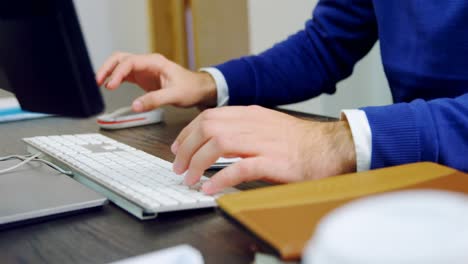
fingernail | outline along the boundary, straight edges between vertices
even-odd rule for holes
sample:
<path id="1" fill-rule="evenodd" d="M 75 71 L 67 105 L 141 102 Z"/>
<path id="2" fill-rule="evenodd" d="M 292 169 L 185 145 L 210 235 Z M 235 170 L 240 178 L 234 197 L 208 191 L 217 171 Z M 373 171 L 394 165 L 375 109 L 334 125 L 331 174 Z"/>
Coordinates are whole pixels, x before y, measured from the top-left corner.
<path id="1" fill-rule="evenodd" d="M 189 186 L 192 184 L 187 180 L 187 177 L 185 177 L 184 180 L 184 185 Z"/>
<path id="2" fill-rule="evenodd" d="M 179 145 L 177 141 L 175 141 L 171 146 L 171 150 L 174 155 L 177 154 L 177 151 L 179 147 Z"/>
<path id="3" fill-rule="evenodd" d="M 184 170 L 183 172 L 182 169 L 180 167 L 179 163 L 175 162 L 173 164 L 173 170 L 176 174 L 180 175 L 183 174 Z"/>
<path id="4" fill-rule="evenodd" d="M 184 180 L 184 184 L 188 186 L 190 186 L 194 184 L 196 183 L 192 181 L 194 180 L 189 180 L 193 178 L 193 177 L 189 176 L 189 174 L 188 172 L 185 176 Z"/>
<path id="5" fill-rule="evenodd" d="M 133 110 L 137 112 L 139 112 L 143 111 L 143 105 L 141 101 L 139 100 L 135 100 L 132 105 Z"/>
<path id="6" fill-rule="evenodd" d="M 203 192 L 207 194 L 211 194 L 212 192 L 213 185 L 211 181 L 206 181 L 202 186 L 202 188 L 201 188 Z"/>

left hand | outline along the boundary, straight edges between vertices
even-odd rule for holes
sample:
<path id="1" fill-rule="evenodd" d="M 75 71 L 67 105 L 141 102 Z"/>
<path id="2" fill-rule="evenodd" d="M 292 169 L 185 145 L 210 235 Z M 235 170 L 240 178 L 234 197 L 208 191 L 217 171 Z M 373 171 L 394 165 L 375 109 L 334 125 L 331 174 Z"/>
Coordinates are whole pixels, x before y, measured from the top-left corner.
<path id="1" fill-rule="evenodd" d="M 181 131 L 171 148 L 176 157 L 174 163 L 174 172 L 180 174 L 186 172 L 185 184 L 192 185 L 198 182 L 204 171 L 220 157 L 242 157 L 242 160 L 227 167 L 217 173 L 208 181 L 202 185 L 202 191 L 209 194 L 216 193 L 227 187 L 233 186 L 245 181 L 250 181 L 262 179 L 267 181 L 284 183 L 315 179 L 354 171 L 356 164 L 354 146 L 350 130 L 346 121 L 332 122 L 316 122 L 299 119 L 279 112 L 257 106 L 212 108 L 204 111 Z"/>

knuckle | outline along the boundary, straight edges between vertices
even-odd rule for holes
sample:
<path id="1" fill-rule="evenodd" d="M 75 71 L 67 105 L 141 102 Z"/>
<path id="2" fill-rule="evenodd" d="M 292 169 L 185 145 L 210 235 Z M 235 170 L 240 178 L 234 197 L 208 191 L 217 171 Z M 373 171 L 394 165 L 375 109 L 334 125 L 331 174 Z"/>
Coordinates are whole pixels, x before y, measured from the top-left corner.
<path id="1" fill-rule="evenodd" d="M 200 123 L 200 131 L 202 135 L 206 136 L 210 136 L 214 135 L 214 132 L 213 123 L 208 120 L 201 120 Z"/>
<path id="2" fill-rule="evenodd" d="M 153 65 L 161 69 L 164 69 L 168 67 L 167 62 L 168 61 L 164 55 L 157 53 L 152 53 L 154 54 L 150 54 L 148 58 Z"/>
<path id="3" fill-rule="evenodd" d="M 135 57 L 133 56 L 128 56 L 121 58 L 120 64 L 121 63 L 123 65 L 127 65 L 131 66 L 133 63 L 135 59 Z"/>
<path id="4" fill-rule="evenodd" d="M 150 55 L 151 58 L 156 61 L 161 63 L 161 62 L 165 61 L 165 57 L 162 54 L 158 53 L 154 53 Z"/>
<path id="5" fill-rule="evenodd" d="M 113 52 L 111 56 L 116 57 L 120 57 L 118 56 L 123 55 L 123 52 L 119 51 L 114 51 L 116 52 Z"/>
<path id="6" fill-rule="evenodd" d="M 120 61 L 125 58 L 131 55 L 128 53 L 126 53 L 121 51 L 117 51 L 113 53 L 111 57 L 118 61 Z"/>
<path id="7" fill-rule="evenodd" d="M 153 53 L 150 55 L 157 59 L 160 59 L 164 57 L 162 54 L 158 53 Z"/>
<path id="8" fill-rule="evenodd" d="M 247 106 L 247 110 L 250 111 L 257 111 L 257 112 L 262 110 L 263 108 L 257 105 L 249 105 L 251 106 Z"/>
<path id="9" fill-rule="evenodd" d="M 217 113 L 216 109 L 207 109 L 202 112 L 202 119 L 205 120 L 211 120 L 216 118 Z"/>
<path id="10" fill-rule="evenodd" d="M 230 141 L 225 138 L 226 137 L 216 136 L 218 137 L 214 137 L 213 140 L 214 146 L 219 150 L 224 151 L 229 150 Z"/>

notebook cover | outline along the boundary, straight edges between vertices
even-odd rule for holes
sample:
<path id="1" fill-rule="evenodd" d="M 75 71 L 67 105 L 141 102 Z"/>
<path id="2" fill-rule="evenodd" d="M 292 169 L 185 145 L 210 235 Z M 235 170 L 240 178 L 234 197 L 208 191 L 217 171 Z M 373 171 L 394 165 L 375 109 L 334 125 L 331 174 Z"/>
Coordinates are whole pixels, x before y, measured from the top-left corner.
<path id="1" fill-rule="evenodd" d="M 43 221 L 49 219 L 61 216 L 101 207 L 106 203 L 107 199 L 98 193 L 77 182 L 69 176 L 63 174 L 42 163 L 32 161 L 24 165 L 6 173 L 0 174 L 0 230 L 24 224 Z M 15 160 L 1 161 L 0 168 L 4 169 L 18 164 L 21 161 Z"/>
<path id="2" fill-rule="evenodd" d="M 220 209 L 228 218 L 237 222 L 272 247 L 284 260 L 295 260 L 300 258 L 303 248 L 308 240 L 312 237 L 316 226 L 322 217 L 332 210 L 348 202 L 360 197 L 392 191 L 412 189 L 437 189 L 468 193 L 468 175 L 450 168 L 433 163 L 423 162 L 331 177 L 319 180 L 275 186 L 229 194 L 223 196 L 217 200 Z"/>

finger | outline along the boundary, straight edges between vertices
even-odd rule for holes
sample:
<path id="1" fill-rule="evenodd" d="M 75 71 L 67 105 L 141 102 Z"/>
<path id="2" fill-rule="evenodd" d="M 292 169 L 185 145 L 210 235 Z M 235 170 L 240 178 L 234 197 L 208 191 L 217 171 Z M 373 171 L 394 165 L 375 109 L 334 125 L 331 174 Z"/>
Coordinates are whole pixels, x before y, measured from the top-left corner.
<path id="1" fill-rule="evenodd" d="M 187 170 L 188 165 L 194 153 L 213 136 L 218 135 L 229 138 L 231 133 L 236 130 L 232 127 L 238 122 L 227 122 L 222 118 L 213 118 L 211 113 L 219 112 L 219 109 L 210 109 L 199 115 L 187 126 L 180 133 L 171 147 L 172 152 L 176 155 L 173 165 L 174 172 L 178 173 L 182 173 Z"/>
<path id="2" fill-rule="evenodd" d="M 173 169 L 176 174 L 181 174 L 187 170 L 189 164 L 191 159 L 195 152 L 207 142 L 211 138 L 212 133 L 200 132 L 198 128 L 200 126 L 196 124 L 196 126 L 192 133 L 181 143 L 174 161 L 173 164 Z"/>
<path id="3" fill-rule="evenodd" d="M 114 89 L 118 87 L 123 81 L 127 79 L 131 79 L 130 73 L 134 72 L 149 70 L 154 76 L 156 80 L 167 65 L 167 59 L 163 56 L 159 54 L 154 54 L 150 56 L 144 55 L 139 55 L 129 56 L 120 61 L 113 72 L 107 85 L 107 89 Z"/>
<path id="4" fill-rule="evenodd" d="M 199 181 L 205 170 L 211 166 L 222 154 L 221 150 L 217 146 L 213 140 L 210 140 L 200 148 L 193 156 L 190 162 L 189 168 L 187 173 L 185 176 L 185 185 L 192 185 Z"/>
<path id="5" fill-rule="evenodd" d="M 105 80 L 109 77 L 115 68 L 123 58 L 127 57 L 131 54 L 127 53 L 117 52 L 107 59 L 105 62 L 98 71 L 96 75 L 96 80 L 99 86 L 103 85 Z"/>
<path id="6" fill-rule="evenodd" d="M 214 194 L 223 190 L 223 189 L 237 185 L 243 182 L 258 180 L 262 178 L 266 175 L 268 175 L 266 169 L 269 165 L 264 158 L 258 157 L 253 157 L 251 158 L 246 158 L 225 168 L 217 173 L 206 182 L 202 186 L 202 191 L 207 194 Z"/>
<path id="7" fill-rule="evenodd" d="M 216 138 L 211 138 L 196 151 L 188 162 L 189 163 L 185 177 L 185 183 L 188 185 L 192 185 L 196 183 L 202 175 L 206 169 L 216 162 L 217 159 L 221 157 L 249 157 L 256 156 L 260 154 L 257 147 L 253 147 L 258 140 L 256 140 L 256 135 L 250 134 L 244 134 L 235 130 L 238 127 L 234 124 L 223 125 L 223 131 L 228 131 L 221 137 Z"/>
<path id="8" fill-rule="evenodd" d="M 138 112 L 142 112 L 152 110 L 160 107 L 164 105 L 168 105 L 173 104 L 177 102 L 179 96 L 177 92 L 173 89 L 162 89 L 150 92 L 149 92 L 133 101 L 132 106 L 133 111 Z"/>
<path id="9" fill-rule="evenodd" d="M 118 64 L 113 71 L 111 76 L 106 86 L 109 90 L 113 90 L 117 88 L 129 74 L 133 71 L 136 64 L 135 56 L 130 56 L 132 57 L 127 57 L 118 63 Z"/>
<path id="10" fill-rule="evenodd" d="M 182 130 L 172 144 L 171 149 L 174 154 L 177 154 L 178 149 L 185 140 L 189 134 L 191 134 L 194 129 L 200 121 L 205 120 L 222 120 L 226 121 L 229 120 L 235 123 L 234 119 L 242 119 L 246 111 L 246 107 L 242 106 L 231 106 L 225 107 L 212 109 L 208 109 L 204 111 L 200 114 L 188 125 Z"/>
<path id="11" fill-rule="evenodd" d="M 185 127 L 183 129 L 179 134 L 172 145 L 171 146 L 171 150 L 175 156 L 177 154 L 181 144 L 183 143 L 188 135 L 192 133 L 193 130 L 202 117 L 200 116 L 202 115 L 199 115 L 194 119 Z"/>

